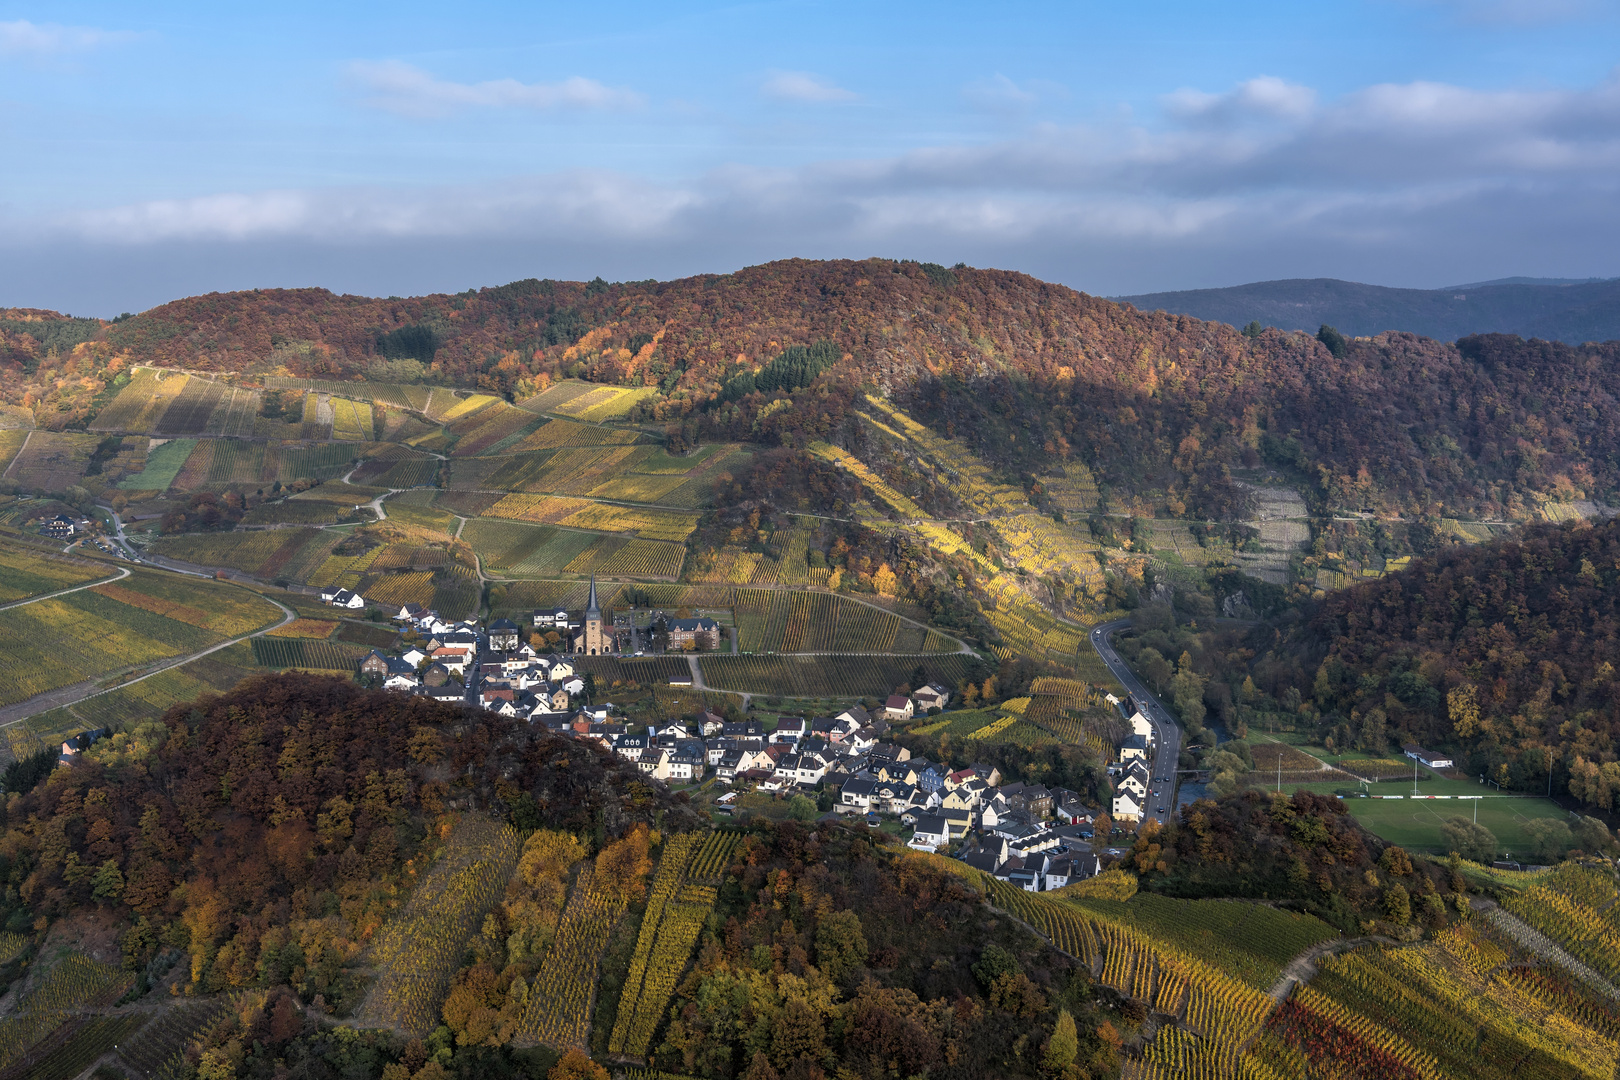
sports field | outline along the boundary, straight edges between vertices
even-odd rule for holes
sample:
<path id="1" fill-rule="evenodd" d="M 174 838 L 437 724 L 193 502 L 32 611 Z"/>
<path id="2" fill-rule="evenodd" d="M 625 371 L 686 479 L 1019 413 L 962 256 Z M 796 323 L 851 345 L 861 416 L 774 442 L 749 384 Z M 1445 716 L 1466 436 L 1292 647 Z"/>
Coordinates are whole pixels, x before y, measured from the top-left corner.
<path id="1" fill-rule="evenodd" d="M 1418 795 L 1437 797 L 1413 799 L 1411 782 L 1386 782 L 1367 786 L 1372 795 L 1404 797 L 1348 798 L 1344 800 L 1351 815 L 1368 830 L 1385 839 L 1407 848 L 1444 853 L 1440 833 L 1441 822 L 1455 816 L 1476 820 L 1495 835 L 1502 850 L 1526 852 L 1530 844 L 1523 827 L 1531 821 L 1546 818 L 1566 819 L 1566 812 L 1550 799 L 1509 795 L 1478 782 L 1439 779 L 1431 777 L 1417 784 Z M 1283 791 L 1303 789 L 1325 794 L 1349 790 L 1361 785 L 1340 783 L 1284 785 Z M 1255 778 L 1263 782 L 1263 775 L 1255 774 Z M 1484 798 L 1457 798 L 1480 795 Z"/>

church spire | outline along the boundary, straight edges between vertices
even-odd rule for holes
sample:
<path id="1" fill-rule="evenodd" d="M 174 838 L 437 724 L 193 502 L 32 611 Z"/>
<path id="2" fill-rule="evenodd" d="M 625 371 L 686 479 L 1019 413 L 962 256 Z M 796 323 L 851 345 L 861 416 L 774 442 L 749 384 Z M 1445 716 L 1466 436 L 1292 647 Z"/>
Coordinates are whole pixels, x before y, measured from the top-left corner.
<path id="1" fill-rule="evenodd" d="M 593 570 L 591 577 L 587 609 L 584 615 L 587 620 L 600 620 L 601 616 L 595 579 Z"/>

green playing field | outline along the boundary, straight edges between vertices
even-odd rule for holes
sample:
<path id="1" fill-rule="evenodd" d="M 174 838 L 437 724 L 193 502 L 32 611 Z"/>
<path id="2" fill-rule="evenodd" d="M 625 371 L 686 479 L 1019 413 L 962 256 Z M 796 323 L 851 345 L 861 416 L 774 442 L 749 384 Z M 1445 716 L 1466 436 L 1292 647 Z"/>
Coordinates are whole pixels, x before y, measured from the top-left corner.
<path id="1" fill-rule="evenodd" d="M 1460 816 L 1474 821 L 1477 806 L 1477 820 L 1497 837 L 1499 850 L 1525 855 L 1530 845 L 1522 827 L 1530 821 L 1541 818 L 1565 818 L 1567 813 L 1552 800 L 1509 796 L 1473 781 L 1431 780 L 1418 784 L 1419 795 L 1485 795 L 1480 799 L 1411 799 L 1412 784 L 1387 782 L 1367 787 L 1372 794 L 1406 796 L 1402 798 L 1345 798 L 1349 811 L 1368 831 L 1406 848 L 1443 853 L 1439 827 L 1446 818 Z M 1285 792 L 1303 788 L 1326 795 L 1360 785 L 1331 784 L 1283 785 Z"/>

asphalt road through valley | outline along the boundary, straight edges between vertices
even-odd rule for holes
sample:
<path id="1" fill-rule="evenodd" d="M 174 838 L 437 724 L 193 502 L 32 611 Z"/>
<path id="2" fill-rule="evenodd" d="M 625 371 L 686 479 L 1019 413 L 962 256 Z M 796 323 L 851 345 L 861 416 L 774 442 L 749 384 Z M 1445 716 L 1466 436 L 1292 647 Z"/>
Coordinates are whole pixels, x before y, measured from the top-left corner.
<path id="1" fill-rule="evenodd" d="M 1137 700 L 1146 705 L 1145 714 L 1154 728 L 1154 750 L 1151 773 L 1154 783 L 1147 796 L 1144 820 L 1165 822 L 1175 815 L 1175 771 L 1178 765 L 1183 733 L 1169 711 L 1137 678 L 1117 653 L 1111 643 L 1112 634 L 1131 625 L 1128 618 L 1097 625 L 1090 632 L 1091 643 L 1111 672 Z"/>

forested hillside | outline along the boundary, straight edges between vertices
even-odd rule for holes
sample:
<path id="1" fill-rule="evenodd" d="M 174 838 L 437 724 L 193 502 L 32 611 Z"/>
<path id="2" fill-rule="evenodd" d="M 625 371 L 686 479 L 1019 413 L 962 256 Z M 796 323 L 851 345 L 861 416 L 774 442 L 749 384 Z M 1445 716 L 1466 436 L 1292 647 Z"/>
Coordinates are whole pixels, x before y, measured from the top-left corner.
<path id="1" fill-rule="evenodd" d="M 637 781 L 637 770 L 620 759 L 494 716 L 471 717 L 424 699 L 365 691 L 348 680 L 286 674 L 250 680 L 227 695 L 173 708 L 163 718 L 115 735 L 75 764 L 5 803 L 0 847 L 9 884 L 4 919 L 11 925 L 62 918 L 86 906 L 107 906 L 130 923 L 121 945 L 131 965 L 139 969 L 169 944 L 190 950 L 190 985 L 211 990 L 257 985 L 265 979 L 267 962 L 307 998 L 319 993 L 336 1007 L 352 1007 L 357 989 L 349 969 L 363 942 L 398 903 L 398 882 L 444 838 L 432 830 L 441 815 L 460 809 L 492 811 L 532 828 L 543 823 L 611 838 L 656 815 L 673 824 L 695 822 L 695 814 Z"/>
<path id="2" fill-rule="evenodd" d="M 0 322 L 5 404 L 31 408 L 41 427 L 81 426 L 110 398 L 121 373 L 139 363 L 241 373 L 424 379 L 527 397 L 561 376 L 657 388 L 635 416 L 670 426 L 677 441 L 705 437 L 801 445 L 813 438 L 840 442 L 858 388 L 880 390 L 940 432 L 961 437 L 1010 474 L 1035 477 L 1070 458 L 1086 462 L 1116 508 L 1175 516 L 1233 517 L 1245 507 L 1231 471 L 1264 466 L 1284 470 L 1318 507 L 1522 519 L 1534 509 L 1535 497 L 1608 498 L 1620 487 L 1620 370 L 1613 345 L 1575 347 L 1496 336 L 1463 339 L 1454 347 L 1400 332 L 1349 342 L 1270 330 L 1249 338 L 1226 325 L 1136 310 L 1014 273 L 883 260 L 815 262 L 795 260 L 667 283 L 525 282 L 451 296 L 377 300 L 304 289 L 220 294 L 182 300 L 108 324 L 12 310 Z"/>
<path id="3" fill-rule="evenodd" d="M 1620 789 L 1620 519 L 1592 525 L 1540 525 L 1485 545 L 1448 547 L 1398 573 L 1328 594 L 1278 627 L 1215 631 L 1181 643 L 1192 648 L 1182 668 L 1197 668 L 1204 699 L 1227 723 L 1264 723 L 1279 710 L 1341 745 L 1377 754 L 1406 741 L 1449 751 L 1467 776 L 1483 775 L 1511 790 L 1566 793 L 1587 808 L 1608 811 Z M 1158 654 L 1175 646 L 1162 636 L 1149 635 Z"/>
<path id="4" fill-rule="evenodd" d="M 288 675 L 258 679 L 119 732 L 60 769 L 50 756 L 8 773 L 0 836 L 0 875 L 6 882 L 0 979 L 17 988 L 0 1012 L 0 1076 L 72 1076 L 115 1050 L 111 1075 L 416 1080 L 608 1076 L 581 1051 L 644 1059 L 694 1076 L 820 1080 L 827 1076 L 1117 1076 L 1122 1041 L 1090 970 L 1015 922 L 997 917 L 945 862 L 868 837 L 864 826 L 757 823 L 748 830 L 707 831 L 686 799 L 594 743 L 529 731 L 529 725 L 323 677 Z"/>

